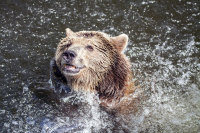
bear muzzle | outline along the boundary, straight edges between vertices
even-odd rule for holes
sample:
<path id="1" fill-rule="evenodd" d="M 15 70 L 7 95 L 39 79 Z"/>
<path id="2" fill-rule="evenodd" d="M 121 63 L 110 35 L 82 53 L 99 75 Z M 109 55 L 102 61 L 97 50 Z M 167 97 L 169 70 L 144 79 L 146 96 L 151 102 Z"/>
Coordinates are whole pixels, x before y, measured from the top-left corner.
<path id="1" fill-rule="evenodd" d="M 63 54 L 62 64 L 64 73 L 68 75 L 73 75 L 79 73 L 79 71 L 85 67 L 84 65 L 76 65 L 73 63 L 77 55 L 74 51 L 66 50 Z"/>

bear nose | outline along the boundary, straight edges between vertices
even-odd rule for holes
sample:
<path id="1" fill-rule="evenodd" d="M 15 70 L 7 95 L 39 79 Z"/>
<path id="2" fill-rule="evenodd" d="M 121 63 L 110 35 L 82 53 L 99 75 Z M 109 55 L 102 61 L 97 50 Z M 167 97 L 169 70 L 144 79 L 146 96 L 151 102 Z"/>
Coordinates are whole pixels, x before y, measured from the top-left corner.
<path id="1" fill-rule="evenodd" d="M 63 57 L 67 62 L 71 62 L 76 56 L 76 53 L 72 51 L 68 50 L 63 53 Z"/>

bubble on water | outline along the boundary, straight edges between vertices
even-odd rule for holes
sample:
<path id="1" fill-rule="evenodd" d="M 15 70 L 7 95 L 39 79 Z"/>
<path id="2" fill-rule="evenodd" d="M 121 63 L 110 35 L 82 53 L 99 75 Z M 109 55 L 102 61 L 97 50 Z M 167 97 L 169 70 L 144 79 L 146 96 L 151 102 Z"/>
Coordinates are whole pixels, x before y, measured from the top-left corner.
<path id="1" fill-rule="evenodd" d="M 147 4 L 149 3 L 143 1 L 143 2 L 140 3 L 144 5 Z"/>
<path id="2" fill-rule="evenodd" d="M 34 125 L 36 122 L 37 121 L 33 119 L 35 118 L 30 117 L 28 118 L 27 119 L 27 124 L 32 125 Z"/>
<path id="3" fill-rule="evenodd" d="M 187 71 L 186 73 L 183 73 L 181 77 L 176 80 L 178 80 L 178 84 L 181 85 L 187 85 L 188 81 L 189 83 L 191 72 Z"/>
<path id="4" fill-rule="evenodd" d="M 14 125 L 18 125 L 19 124 L 18 121 L 14 121 L 13 119 L 12 124 Z"/>
<path id="5" fill-rule="evenodd" d="M 4 123 L 4 127 L 6 127 L 6 128 L 10 127 L 10 123 Z"/>
<path id="6" fill-rule="evenodd" d="M 0 115 L 4 115 L 6 111 L 7 110 L 0 110 Z"/>
<path id="7" fill-rule="evenodd" d="M 45 133 L 49 132 L 47 133 L 60 132 L 58 133 L 71 132 L 78 131 L 78 130 L 83 128 L 84 125 L 83 124 L 79 119 L 79 121 L 71 119 L 67 118 L 69 117 L 61 118 L 58 117 L 53 121 L 48 118 L 44 118 L 42 121 L 41 125 L 42 129 L 41 133 Z"/>
<path id="8" fill-rule="evenodd" d="M 27 86 L 24 86 L 23 89 L 23 93 L 25 93 L 29 90 Z"/>

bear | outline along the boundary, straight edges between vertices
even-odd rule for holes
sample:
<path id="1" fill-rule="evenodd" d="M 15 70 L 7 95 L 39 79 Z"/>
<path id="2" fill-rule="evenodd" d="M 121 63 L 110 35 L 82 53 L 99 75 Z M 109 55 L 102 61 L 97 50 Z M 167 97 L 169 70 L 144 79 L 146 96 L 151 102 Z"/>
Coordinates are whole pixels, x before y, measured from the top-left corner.
<path id="1" fill-rule="evenodd" d="M 67 87 L 75 91 L 84 91 L 97 93 L 98 96 L 101 102 L 100 105 L 107 108 L 113 108 L 118 107 L 122 98 L 127 96 L 135 91 L 134 83 L 132 80 L 132 75 L 130 62 L 123 52 L 127 45 L 128 41 L 128 37 L 125 33 L 118 36 L 112 37 L 105 33 L 97 31 L 84 31 L 74 32 L 68 28 L 66 30 L 66 37 L 60 41 L 57 47 L 55 55 L 51 63 L 53 70 L 52 74 L 53 74 L 57 81 L 64 83 Z"/>

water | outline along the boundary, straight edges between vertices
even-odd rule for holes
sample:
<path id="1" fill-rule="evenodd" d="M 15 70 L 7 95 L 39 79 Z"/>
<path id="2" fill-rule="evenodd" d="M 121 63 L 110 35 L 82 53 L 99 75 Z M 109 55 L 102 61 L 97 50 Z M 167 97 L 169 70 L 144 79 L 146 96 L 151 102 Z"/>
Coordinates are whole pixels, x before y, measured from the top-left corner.
<path id="1" fill-rule="evenodd" d="M 40 0 L 38 1 L 32 0 L 0 1 L 0 16 L 1 20 L 0 39 L 0 87 L 1 91 L 0 96 L 0 131 L 5 133 L 14 132 L 40 133 L 51 132 L 151 132 L 200 132 L 200 35 L 200 2 L 196 0 L 187 1 L 183 0 L 167 0 L 153 1 L 155 0 L 115 1 L 103 0 L 89 1 Z M 133 109 L 129 111 L 126 115 L 119 115 L 116 117 L 112 114 L 107 113 L 98 106 L 98 98 L 93 94 L 87 94 L 80 92 L 78 101 L 82 101 L 72 105 L 63 97 L 49 93 L 45 89 L 52 89 L 49 82 L 49 64 L 54 55 L 58 42 L 65 37 L 65 28 L 69 27 L 74 31 L 87 30 L 95 30 L 105 32 L 114 36 L 125 33 L 129 36 L 129 43 L 125 53 L 131 61 L 135 82 L 141 86 L 140 92 L 133 102 Z M 37 88 L 44 89 L 39 93 L 33 93 Z M 95 98 L 94 102 L 90 101 Z"/>

